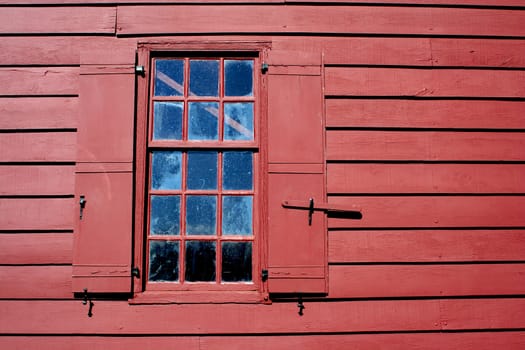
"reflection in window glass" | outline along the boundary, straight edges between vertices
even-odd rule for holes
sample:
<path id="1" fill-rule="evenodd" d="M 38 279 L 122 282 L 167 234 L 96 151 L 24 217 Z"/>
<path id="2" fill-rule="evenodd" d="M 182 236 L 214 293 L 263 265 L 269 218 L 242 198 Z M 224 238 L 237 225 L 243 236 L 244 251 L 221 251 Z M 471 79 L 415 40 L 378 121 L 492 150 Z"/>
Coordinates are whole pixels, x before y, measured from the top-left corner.
<path id="1" fill-rule="evenodd" d="M 187 241 L 185 253 L 186 253 L 185 266 L 185 280 L 191 282 L 202 282 L 215 281 L 216 272 L 216 246 L 215 242 L 201 241 Z"/>
<path id="2" fill-rule="evenodd" d="M 224 60 L 225 80 L 225 96 L 253 96 L 253 60 Z"/>
<path id="3" fill-rule="evenodd" d="M 252 246 L 251 242 L 222 242 L 222 281 L 227 282 L 247 282 L 252 281 Z"/>
<path id="4" fill-rule="evenodd" d="M 182 156 L 181 152 L 175 151 L 154 151 L 152 154 L 152 171 L 151 188 L 155 190 L 172 190 L 181 188 L 181 164 Z"/>
<path id="5" fill-rule="evenodd" d="M 218 96 L 219 79 L 219 61 L 215 60 L 190 60 L 190 83 L 189 85 L 190 95 L 201 96 Z"/>
<path id="6" fill-rule="evenodd" d="M 155 102 L 154 105 L 153 140 L 158 140 L 167 139 L 182 140 L 182 127 L 183 107 L 183 103 L 179 102 Z"/>
<path id="7" fill-rule="evenodd" d="M 253 175 L 252 152 L 246 151 L 229 151 L 223 153 L 223 189 L 228 190 L 251 190 L 253 187 Z"/>
<path id="8" fill-rule="evenodd" d="M 184 60 L 156 60 L 155 69 L 155 81 L 154 92 L 155 96 L 182 96 L 184 92 L 183 86 L 184 80 Z"/>
<path id="9" fill-rule="evenodd" d="M 194 190 L 217 189 L 217 152 L 201 151 L 193 151 L 188 153 L 187 189 Z"/>
<path id="10" fill-rule="evenodd" d="M 251 196 L 223 196 L 222 221 L 222 235 L 252 235 L 252 209 L 253 201 Z"/>
<path id="11" fill-rule="evenodd" d="M 253 140 L 253 103 L 249 102 L 250 103 L 226 103 L 224 106 L 225 121 L 224 122 L 224 140 Z"/>
<path id="12" fill-rule="evenodd" d="M 180 196 L 155 196 L 151 196 L 150 223 L 150 235 L 178 235 L 180 231 Z"/>
<path id="13" fill-rule="evenodd" d="M 207 235 L 216 233 L 216 210 L 217 200 L 216 196 L 186 196 L 186 232 L 190 235 Z"/>
<path id="14" fill-rule="evenodd" d="M 214 102 L 194 102 L 189 104 L 188 140 L 218 140 L 218 118 L 219 116 L 218 103 Z"/>
<path id="15" fill-rule="evenodd" d="M 149 281 L 166 282 L 174 282 L 179 280 L 179 242 L 163 241 L 158 241 L 150 241 L 149 264 L 149 272 L 148 276 Z"/>

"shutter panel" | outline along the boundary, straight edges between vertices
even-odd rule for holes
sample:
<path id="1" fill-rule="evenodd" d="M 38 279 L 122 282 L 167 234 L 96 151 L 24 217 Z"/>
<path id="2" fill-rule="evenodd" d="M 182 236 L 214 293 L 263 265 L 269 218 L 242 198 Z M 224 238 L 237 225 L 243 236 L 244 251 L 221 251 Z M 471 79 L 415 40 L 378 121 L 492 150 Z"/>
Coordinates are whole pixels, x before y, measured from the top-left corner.
<path id="1" fill-rule="evenodd" d="M 80 110 L 78 132 L 78 145 L 75 192 L 77 203 L 73 264 L 73 292 L 83 292 L 85 288 L 91 293 L 131 293 L 132 237 L 133 159 L 134 101 L 135 78 L 133 66 L 82 66 L 80 80 Z M 82 195 L 85 200 L 85 204 L 82 210 L 79 202 Z"/>
<path id="2" fill-rule="evenodd" d="M 321 211 L 314 211 L 310 220 L 308 210 L 297 208 L 286 208 L 282 205 L 283 201 L 295 201 L 308 202 L 311 198 L 317 203 L 326 202 L 325 185 L 323 98 L 321 55 L 308 55 L 293 53 L 274 52 L 269 58 L 268 83 L 268 289 L 270 293 L 327 293 L 327 229 L 325 213 Z"/>

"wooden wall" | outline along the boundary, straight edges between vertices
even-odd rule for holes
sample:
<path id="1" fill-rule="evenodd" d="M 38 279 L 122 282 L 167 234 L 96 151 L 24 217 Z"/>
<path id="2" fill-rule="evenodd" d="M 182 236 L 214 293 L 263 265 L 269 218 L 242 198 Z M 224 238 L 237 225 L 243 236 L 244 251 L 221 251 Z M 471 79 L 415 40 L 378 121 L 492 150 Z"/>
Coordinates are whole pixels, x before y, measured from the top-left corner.
<path id="1" fill-rule="evenodd" d="M 0 282 L 0 347 L 4 349 L 221 349 L 226 347 L 236 349 L 352 349 L 523 349 L 525 343 L 525 0 L 422 0 L 330 1 L 237 1 L 151 1 L 61 0 L 47 1 L 0 0 Z M 74 206 L 74 177 L 80 65 L 134 64 L 136 43 L 145 36 L 192 39 L 271 39 L 273 48 L 304 52 L 324 52 L 328 191 L 330 203 L 352 203 L 363 207 L 363 220 L 353 221 L 329 218 L 329 297 L 305 302 L 304 316 L 298 316 L 295 302 L 276 302 L 271 305 L 131 305 L 126 301 L 95 301 L 92 318 L 87 317 L 87 307 L 71 296 L 71 276 Z"/>

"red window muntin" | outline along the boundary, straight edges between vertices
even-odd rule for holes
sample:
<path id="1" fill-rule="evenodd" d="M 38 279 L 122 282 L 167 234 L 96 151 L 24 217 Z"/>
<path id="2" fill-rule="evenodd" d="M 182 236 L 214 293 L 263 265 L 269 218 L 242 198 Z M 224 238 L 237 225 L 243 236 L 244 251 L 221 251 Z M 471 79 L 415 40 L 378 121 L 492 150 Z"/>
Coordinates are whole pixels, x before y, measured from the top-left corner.
<path id="1" fill-rule="evenodd" d="M 167 52 L 150 57 L 147 129 L 147 142 L 142 152 L 145 174 L 143 182 L 144 268 L 143 286 L 148 290 L 259 290 L 259 284 L 261 231 L 260 226 L 261 195 L 260 172 L 261 165 L 260 146 L 260 66 L 259 53 L 205 52 Z"/>

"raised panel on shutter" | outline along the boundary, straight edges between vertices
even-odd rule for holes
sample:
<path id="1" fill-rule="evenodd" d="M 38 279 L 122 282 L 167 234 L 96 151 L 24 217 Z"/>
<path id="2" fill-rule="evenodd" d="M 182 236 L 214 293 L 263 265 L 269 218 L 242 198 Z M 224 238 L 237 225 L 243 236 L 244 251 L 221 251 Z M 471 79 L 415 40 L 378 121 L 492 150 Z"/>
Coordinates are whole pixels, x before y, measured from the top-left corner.
<path id="1" fill-rule="evenodd" d="M 75 192 L 77 204 L 73 267 L 73 292 L 83 292 L 86 288 L 89 293 L 131 293 L 132 245 L 133 144 L 134 126 L 134 109 L 135 79 L 133 66 L 119 66 L 81 66 L 80 81 L 78 143 Z M 82 197 L 86 202 L 82 209 L 79 202 Z"/>
<path id="2" fill-rule="evenodd" d="M 310 199 L 318 203 L 326 203 L 324 151 L 324 130 L 321 58 L 320 54 L 301 56 L 298 63 L 293 63 L 294 53 L 275 52 L 270 54 L 268 76 L 268 289 L 270 293 L 323 294 L 327 292 L 327 243 L 326 214 L 322 211 L 314 211 L 310 218 L 308 209 L 284 207 L 283 201 L 299 201 L 308 203 Z"/>

